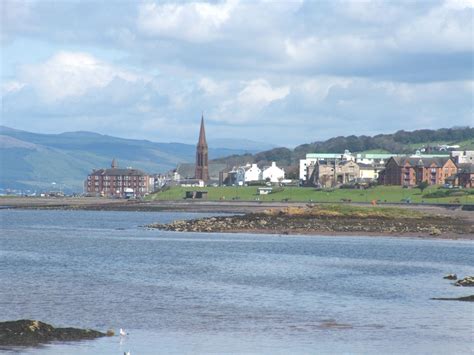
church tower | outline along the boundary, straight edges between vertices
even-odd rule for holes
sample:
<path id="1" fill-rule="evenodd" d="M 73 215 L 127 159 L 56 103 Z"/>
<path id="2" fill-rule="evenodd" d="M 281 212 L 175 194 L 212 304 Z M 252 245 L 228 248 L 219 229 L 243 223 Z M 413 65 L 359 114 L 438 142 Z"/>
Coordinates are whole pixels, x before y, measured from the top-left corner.
<path id="1" fill-rule="evenodd" d="M 204 120 L 202 115 L 201 122 L 199 138 L 196 150 L 196 159 L 195 178 L 202 180 L 206 182 L 209 180 L 208 157 L 208 147 L 205 134 Z"/>

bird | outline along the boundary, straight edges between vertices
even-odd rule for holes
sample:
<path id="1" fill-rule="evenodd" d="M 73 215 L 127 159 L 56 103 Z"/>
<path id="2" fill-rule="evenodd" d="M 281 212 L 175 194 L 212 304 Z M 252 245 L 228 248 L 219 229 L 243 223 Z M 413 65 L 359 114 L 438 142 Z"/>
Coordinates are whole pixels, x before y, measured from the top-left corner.
<path id="1" fill-rule="evenodd" d="M 129 350 L 128 352 L 124 352 L 124 355 L 131 355 L 131 353 Z"/>
<path id="2" fill-rule="evenodd" d="M 120 328 L 119 334 L 121 335 L 119 336 L 124 336 L 128 335 L 127 331 L 126 333 L 124 329 Z"/>

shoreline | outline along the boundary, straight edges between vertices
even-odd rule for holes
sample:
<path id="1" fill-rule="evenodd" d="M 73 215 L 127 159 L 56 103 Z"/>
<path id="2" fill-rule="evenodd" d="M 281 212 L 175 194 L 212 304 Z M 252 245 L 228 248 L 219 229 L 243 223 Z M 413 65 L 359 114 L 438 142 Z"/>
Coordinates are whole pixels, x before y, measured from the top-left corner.
<path id="1" fill-rule="evenodd" d="M 455 240 L 459 239 L 468 240 L 474 240 L 474 223 L 470 220 L 458 217 L 428 214 L 417 211 L 410 211 L 393 208 L 369 208 L 349 206 L 332 206 L 298 207 L 291 206 L 284 209 L 272 209 L 261 212 L 255 212 L 242 215 L 206 217 L 197 219 L 176 221 L 166 224 L 151 224 L 146 227 L 168 231 L 183 232 L 228 233 L 246 233 L 257 234 L 325 236 L 364 236 L 371 237 L 380 236 Z"/>

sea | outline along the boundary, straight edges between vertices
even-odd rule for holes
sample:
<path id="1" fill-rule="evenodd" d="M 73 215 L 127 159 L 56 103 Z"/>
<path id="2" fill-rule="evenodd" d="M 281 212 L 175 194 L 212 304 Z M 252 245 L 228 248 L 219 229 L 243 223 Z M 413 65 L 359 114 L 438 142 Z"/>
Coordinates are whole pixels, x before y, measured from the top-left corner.
<path id="1" fill-rule="evenodd" d="M 146 228 L 146 224 L 210 216 L 200 213 L 36 210 L 0 209 L 0 320 L 35 319 L 60 327 L 90 328 L 102 331 L 124 329 L 129 335 L 66 343 L 56 342 L 36 347 L 13 347 L 0 349 L 5 354 L 84 354 L 121 355 L 129 351 L 131 355 L 166 354 L 473 354 L 474 304 L 469 302 L 431 300 L 435 297 L 459 297 L 473 294 L 473 288 L 453 286 L 453 281 L 443 279 L 444 274 L 455 273 L 460 276 L 474 275 L 474 246 L 471 241 L 362 236 L 308 236 L 169 232 Z"/>

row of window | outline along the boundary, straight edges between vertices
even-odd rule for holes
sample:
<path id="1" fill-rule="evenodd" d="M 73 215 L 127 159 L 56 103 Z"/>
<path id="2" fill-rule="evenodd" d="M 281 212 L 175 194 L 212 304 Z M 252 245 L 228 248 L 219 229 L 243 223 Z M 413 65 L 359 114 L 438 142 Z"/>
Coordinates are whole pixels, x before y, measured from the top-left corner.
<path id="1" fill-rule="evenodd" d="M 102 176 L 102 180 L 127 180 L 144 181 L 146 177 L 142 176 Z M 100 180 L 101 176 L 97 176 L 99 175 L 93 177 L 89 175 L 87 179 L 90 180 Z"/>
<path id="2" fill-rule="evenodd" d="M 110 184 L 112 183 L 107 182 L 103 182 L 102 185 L 105 186 L 127 186 L 129 187 L 133 185 L 134 186 L 146 186 L 146 183 L 142 182 L 136 183 L 138 182 L 133 182 L 133 184 L 130 182 L 117 182 Z M 98 186 L 100 185 L 99 182 L 95 181 L 94 186 Z M 93 183 L 89 181 L 87 186 L 91 186 L 92 184 Z"/>

